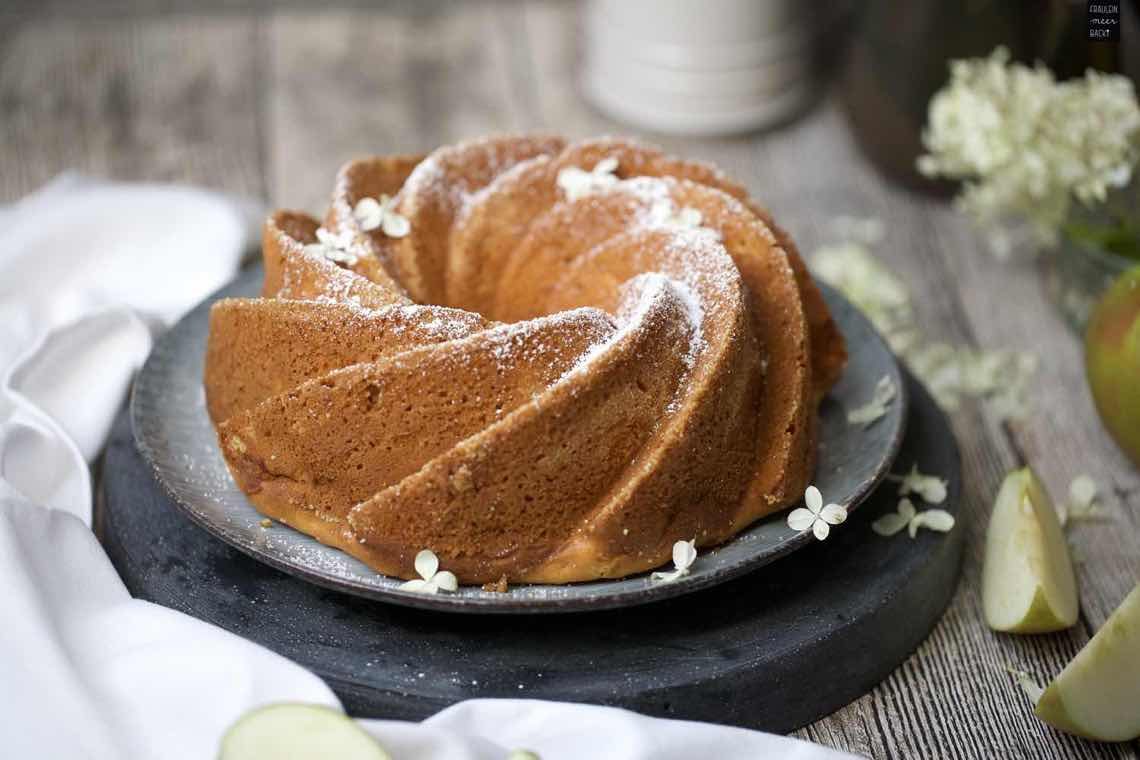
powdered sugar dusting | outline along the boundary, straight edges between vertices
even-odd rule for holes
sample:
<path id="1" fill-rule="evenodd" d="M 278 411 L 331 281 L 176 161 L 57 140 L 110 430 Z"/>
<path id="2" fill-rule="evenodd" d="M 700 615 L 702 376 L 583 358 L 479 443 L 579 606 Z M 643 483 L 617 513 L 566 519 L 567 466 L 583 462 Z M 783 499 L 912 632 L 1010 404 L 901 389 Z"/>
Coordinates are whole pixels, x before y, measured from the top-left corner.
<path id="1" fill-rule="evenodd" d="M 628 334 L 671 309 L 686 321 L 690 336 L 683 362 L 690 371 L 697 366 L 700 355 L 706 350 L 705 325 L 732 300 L 724 295 L 740 291 L 739 277 L 716 232 L 699 224 L 703 221 L 699 209 L 678 206 L 674 199 L 679 184 L 673 178 L 641 176 L 619 181 L 614 174 L 617 160 L 601 158 L 590 173 L 570 166 L 559 173 L 557 182 L 569 200 L 591 203 L 586 196 L 619 194 L 630 199 L 628 234 L 652 234 L 661 269 L 639 275 L 623 285 L 623 291 L 640 294 L 635 299 L 624 298 L 618 314 L 616 331 L 603 314 L 593 309 L 582 309 L 509 325 L 493 325 L 483 333 L 485 349 L 501 363 L 523 360 L 537 361 L 551 349 L 533 339 L 536 334 L 551 328 L 552 320 L 579 319 L 591 324 L 598 338 L 559 379 L 583 372 Z M 411 172 L 402 194 L 410 201 L 421 194 L 434 194 L 455 210 L 468 207 L 471 192 L 486 192 L 484 185 L 449 171 L 449 163 L 466 151 L 474 151 L 494 176 L 521 171 L 519 160 L 506 160 L 492 142 L 481 140 L 435 151 Z M 393 331 L 416 329 L 432 342 L 464 339 L 479 329 L 479 317 L 461 311 L 430 306 L 406 305 L 383 308 Z M 334 285 L 326 297 L 372 314 L 352 291 L 356 276 L 342 269 L 330 277 Z M 567 176 L 588 175 L 589 185 L 580 195 L 567 189 Z"/>
<path id="2" fill-rule="evenodd" d="M 636 331 L 645 329 L 653 320 L 673 318 L 681 314 L 688 324 L 689 348 L 682 361 L 691 370 L 704 346 L 702 334 L 703 311 L 697 298 L 686 284 L 659 273 L 650 272 L 639 275 L 622 285 L 623 294 L 617 316 L 619 329 L 605 340 L 594 343 L 558 381 L 586 375 L 601 358 L 621 344 L 625 338 Z"/>
<path id="3" fill-rule="evenodd" d="M 545 342 L 547 338 L 557 335 L 559 331 L 573 330 L 582 335 L 596 335 L 602 342 L 614 333 L 615 328 L 612 320 L 599 309 L 584 307 L 520 322 L 499 326 L 484 333 L 487 350 L 503 365 L 520 361 L 548 361 L 562 350 L 562 346 Z"/>
<path id="4" fill-rule="evenodd" d="M 459 310 L 431 305 L 408 304 L 390 306 L 376 312 L 392 323 L 392 330 L 398 334 L 405 330 L 412 330 L 436 340 L 445 341 L 464 338 L 485 325 L 484 320 L 477 315 Z"/>
<path id="5" fill-rule="evenodd" d="M 617 158 L 609 157 L 598 161 L 594 167 L 588 171 L 576 166 L 568 166 L 559 170 L 556 179 L 556 184 L 569 201 L 575 201 L 610 187 L 618 182 L 618 178 L 614 173 L 618 167 Z"/>
<path id="6" fill-rule="evenodd" d="M 410 211 L 425 198 L 430 197 L 440 201 L 455 214 L 461 213 L 473 195 L 496 177 L 520 162 L 542 153 L 536 142 L 529 138 L 484 137 L 469 140 L 438 149 L 427 156 L 412 172 L 405 184 L 400 205 L 402 211 Z"/>

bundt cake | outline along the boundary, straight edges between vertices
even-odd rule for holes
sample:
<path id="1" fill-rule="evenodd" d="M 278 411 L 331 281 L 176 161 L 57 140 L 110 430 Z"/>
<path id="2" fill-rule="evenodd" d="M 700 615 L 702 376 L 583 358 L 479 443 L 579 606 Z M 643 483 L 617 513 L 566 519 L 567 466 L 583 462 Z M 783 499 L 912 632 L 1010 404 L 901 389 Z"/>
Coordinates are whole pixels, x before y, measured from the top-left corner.
<path id="1" fill-rule="evenodd" d="M 280 210 L 264 224 L 264 297 L 220 300 L 212 309 L 205 375 L 208 410 L 233 477 L 258 510 L 362 560 L 381 573 L 412 579 L 416 553 L 429 548 L 465 584 L 495 581 L 559 583 L 625 576 L 664 564 L 679 538 L 711 546 L 799 498 L 814 467 L 818 402 L 843 370 L 844 343 L 790 239 L 745 192 L 714 169 L 625 140 L 522 136 L 478 139 L 419 156 L 386 156 L 353 161 L 340 170 L 325 222 Z"/>

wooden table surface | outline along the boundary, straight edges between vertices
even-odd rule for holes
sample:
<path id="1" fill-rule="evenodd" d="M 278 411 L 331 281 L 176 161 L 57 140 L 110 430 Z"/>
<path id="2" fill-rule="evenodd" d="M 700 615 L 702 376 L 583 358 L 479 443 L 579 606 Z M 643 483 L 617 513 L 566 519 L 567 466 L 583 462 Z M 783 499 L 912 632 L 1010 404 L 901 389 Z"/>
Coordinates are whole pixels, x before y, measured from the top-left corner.
<path id="1" fill-rule="evenodd" d="M 1140 577 L 1140 477 L 1102 432 L 1085 386 L 1079 346 L 1046 300 L 1033 264 L 998 264 L 987 255 L 966 223 L 946 205 L 886 185 L 857 152 L 838 108 L 826 99 L 804 118 L 772 134 L 724 140 L 651 139 L 688 156 L 712 160 L 745 182 L 807 250 L 828 241 L 828 221 L 841 214 L 878 217 L 888 232 L 879 253 L 912 289 L 920 326 L 930 338 L 978 346 L 1030 349 L 1042 360 L 1031 394 L 1035 412 L 1019 423 L 1003 423 L 983 404 L 969 404 L 952 417 L 963 454 L 968 541 L 960 589 L 942 621 L 920 649 L 871 693 L 796 735 L 875 758 L 971 758 L 1138 757 L 1139 744 L 1096 745 L 1055 732 L 1034 718 L 1028 701 L 1002 666 L 1025 669 L 1044 682 L 1075 654 Z M 419 151 L 475 134 L 542 128 L 579 136 L 631 132 L 585 107 L 575 91 L 575 6 L 568 3 L 425 3 L 315 11 L 285 5 L 239 10 L 217 0 L 189 12 L 161 12 L 164 2 L 137 0 L 97 15 L 53 2 L 0 11 L 0 202 L 13 201 L 66 169 L 120 179 L 188 182 L 266 199 L 272 205 L 322 210 L 337 166 L 359 153 Z M 985 525 L 996 489 L 1007 470 L 1029 463 L 1059 496 L 1077 473 L 1088 472 L 1102 485 L 1111 522 L 1081 524 L 1071 532 L 1080 558 L 1081 621 L 1065 634 L 1022 637 L 993 634 L 982 624 L 979 582 Z"/>

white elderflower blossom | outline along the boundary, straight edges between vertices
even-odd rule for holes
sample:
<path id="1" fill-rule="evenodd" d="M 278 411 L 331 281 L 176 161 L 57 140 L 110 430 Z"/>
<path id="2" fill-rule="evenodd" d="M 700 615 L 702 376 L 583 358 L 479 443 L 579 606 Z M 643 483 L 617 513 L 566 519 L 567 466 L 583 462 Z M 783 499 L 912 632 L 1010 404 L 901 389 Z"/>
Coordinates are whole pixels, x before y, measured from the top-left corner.
<path id="1" fill-rule="evenodd" d="M 619 181 L 615 173 L 618 167 L 618 159 L 614 157 L 606 157 L 597 162 L 590 172 L 574 166 L 566 167 L 560 170 L 556 179 L 557 186 L 561 189 L 568 200 L 574 201 L 613 186 Z"/>
<path id="2" fill-rule="evenodd" d="M 911 470 L 904 475 L 888 474 L 887 479 L 899 483 L 899 496 L 906 496 L 914 493 L 929 504 L 939 504 L 946 500 L 948 481 L 934 476 L 921 473 L 918 468 L 917 464 L 912 464 Z"/>
<path id="3" fill-rule="evenodd" d="M 361 198 L 353 209 L 353 216 L 364 231 L 371 231 L 379 228 L 387 236 L 393 238 L 403 238 L 410 232 L 410 223 L 408 219 L 395 211 L 396 199 L 387 195 L 380 195 L 379 198 L 365 197 Z"/>
<path id="4" fill-rule="evenodd" d="M 1010 62 L 1009 52 L 1000 46 L 987 58 L 952 61 L 950 82 L 931 99 L 923 142 L 928 153 L 918 159 L 918 169 L 927 176 L 965 180 L 957 203 L 988 233 L 996 254 L 1008 253 L 1012 244 L 1010 223 L 1023 224 L 1036 243 L 1051 244 L 1068 215 L 1073 197 L 1087 206 L 1103 202 L 1110 190 L 1128 185 L 1140 154 L 1140 109 L 1132 83 L 1127 78 L 1089 70 L 1084 77 L 1058 83 L 1042 63 L 1032 67 Z"/>
<path id="5" fill-rule="evenodd" d="M 791 529 L 801 532 L 811 530 L 816 538 L 821 541 L 825 540 L 830 533 L 830 526 L 842 524 L 847 519 L 847 511 L 845 507 L 834 503 L 824 505 L 822 495 L 818 488 L 810 484 L 805 491 L 805 507 L 801 507 L 794 510 L 787 516 L 787 524 Z"/>
<path id="6" fill-rule="evenodd" d="M 898 503 L 896 512 L 886 514 L 872 523 L 872 530 L 879 535 L 889 537 L 907 528 L 909 538 L 914 539 L 919 529 L 924 528 L 938 532 L 948 532 L 953 529 L 955 522 L 953 515 L 943 509 L 930 509 L 918 511 L 910 499 L 902 498 Z"/>
<path id="7" fill-rule="evenodd" d="M 304 251 L 308 254 L 324 258 L 339 265 L 346 266 L 351 266 L 357 263 L 358 257 L 351 249 L 354 244 L 354 237 L 352 232 L 345 229 L 335 234 L 323 227 L 318 227 L 315 232 L 317 242 L 304 245 Z"/>
<path id="8" fill-rule="evenodd" d="M 654 202 L 650 208 L 649 215 L 649 220 L 652 224 L 662 226 L 673 226 L 692 229 L 700 227 L 703 220 L 703 215 L 698 209 L 691 207 L 684 207 L 677 209 L 671 199 L 665 198 Z"/>
<path id="9" fill-rule="evenodd" d="M 400 585 L 398 589 L 417 593 L 436 594 L 441 590 L 451 592 L 457 591 L 458 587 L 457 577 L 451 572 L 439 570 L 439 560 L 436 554 L 429 549 L 419 551 L 414 560 L 414 566 L 420 578 L 407 581 Z"/>

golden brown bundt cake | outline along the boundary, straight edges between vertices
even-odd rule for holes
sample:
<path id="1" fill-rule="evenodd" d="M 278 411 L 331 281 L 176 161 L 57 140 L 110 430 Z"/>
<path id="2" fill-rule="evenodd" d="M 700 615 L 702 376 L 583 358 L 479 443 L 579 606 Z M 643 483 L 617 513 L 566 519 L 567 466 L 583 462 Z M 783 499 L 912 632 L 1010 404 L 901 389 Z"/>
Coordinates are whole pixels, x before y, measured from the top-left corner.
<path id="1" fill-rule="evenodd" d="M 701 547 L 723 542 L 750 523 L 797 500 L 814 468 L 818 403 L 846 362 L 843 340 L 788 237 L 741 188 L 707 165 L 673 158 L 628 141 L 605 139 L 567 143 L 559 137 L 493 137 L 443 148 L 425 157 L 380 157 L 351 162 L 340 171 L 325 226 L 302 214 L 279 212 L 266 222 L 264 298 L 223 300 L 213 307 L 205 377 L 208 407 L 231 473 L 259 510 L 344 550 L 386 574 L 412 578 L 414 555 L 428 548 L 461 580 L 558 583 L 628 575 L 666 563 L 675 540 L 695 538 Z"/>

